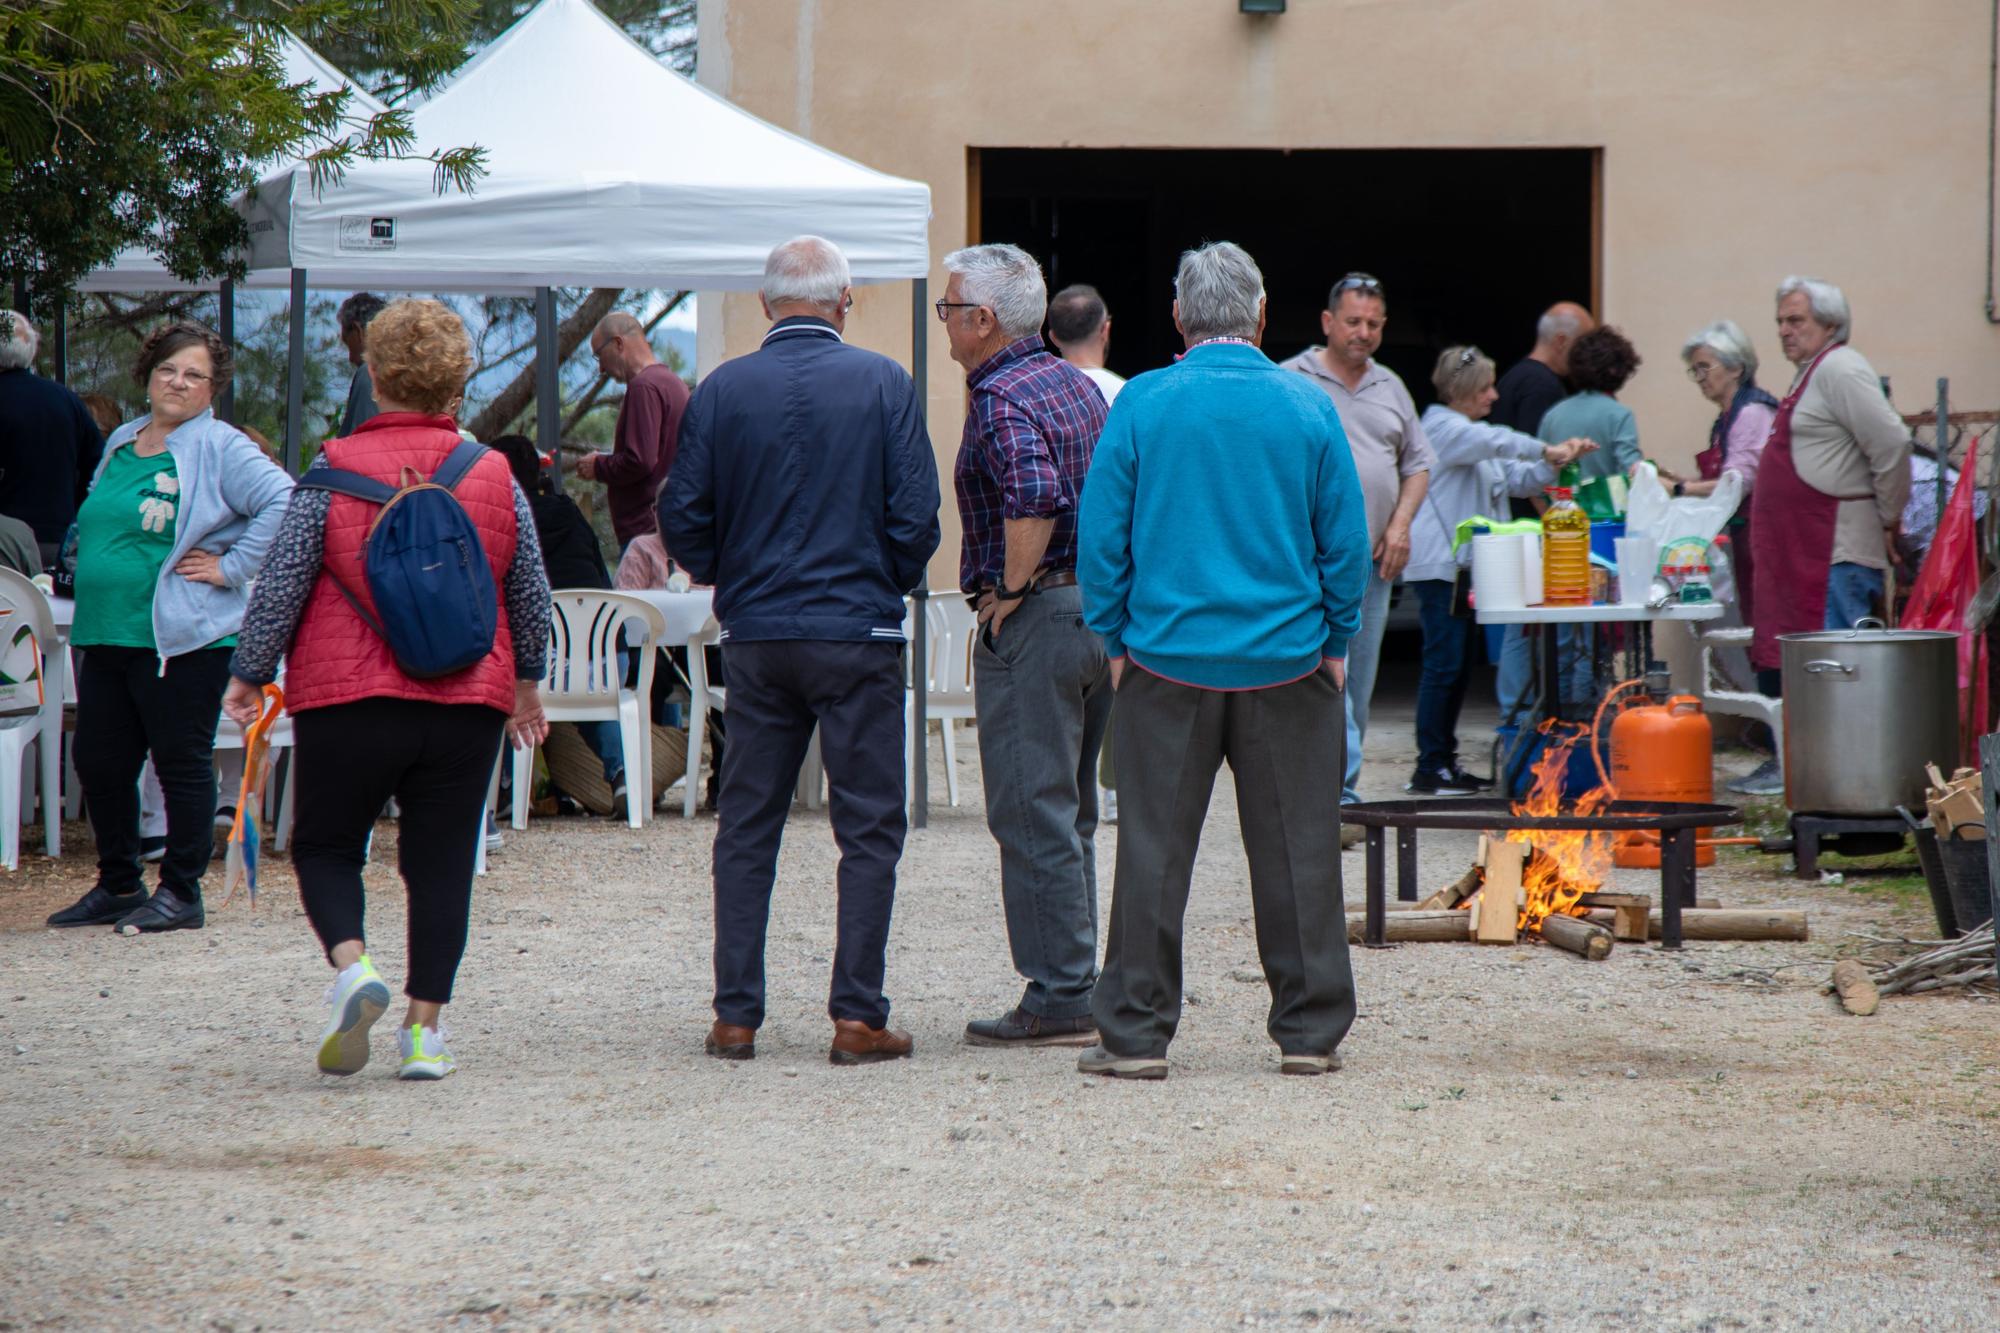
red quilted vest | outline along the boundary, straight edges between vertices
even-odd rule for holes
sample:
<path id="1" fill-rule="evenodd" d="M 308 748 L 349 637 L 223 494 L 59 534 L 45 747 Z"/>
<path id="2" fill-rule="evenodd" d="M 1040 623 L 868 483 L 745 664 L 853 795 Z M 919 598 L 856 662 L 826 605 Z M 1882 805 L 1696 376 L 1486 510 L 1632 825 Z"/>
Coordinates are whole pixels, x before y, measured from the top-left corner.
<path id="1" fill-rule="evenodd" d="M 367 626 L 335 585 L 336 578 L 373 614 L 376 610 L 363 573 L 364 544 L 380 508 L 349 496 L 333 494 L 325 526 L 322 568 L 300 620 L 287 660 L 284 682 L 287 709 L 295 713 L 379 696 L 452 704 L 482 704 L 511 714 L 514 703 L 514 661 L 504 588 L 505 575 L 515 553 L 518 534 L 511 473 L 504 457 L 491 451 L 471 468 L 454 492 L 480 534 L 500 594 L 495 641 L 491 652 L 471 667 L 443 678 L 415 679 L 400 672 L 385 641 Z M 427 479 L 461 440 L 449 417 L 387 412 L 366 422 L 351 436 L 324 444 L 327 463 L 397 487 L 405 466 Z"/>

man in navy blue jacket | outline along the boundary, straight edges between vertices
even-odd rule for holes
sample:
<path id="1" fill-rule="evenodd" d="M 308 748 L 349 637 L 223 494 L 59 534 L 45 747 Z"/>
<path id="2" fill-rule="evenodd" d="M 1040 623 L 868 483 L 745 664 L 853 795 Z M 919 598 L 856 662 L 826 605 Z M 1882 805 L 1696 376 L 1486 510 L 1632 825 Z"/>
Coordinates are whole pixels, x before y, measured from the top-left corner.
<path id="1" fill-rule="evenodd" d="M 908 1056 L 912 1039 L 887 1025 L 889 1002 L 882 990 L 896 870 L 905 838 L 903 596 L 920 584 L 940 540 L 938 475 L 914 382 L 895 362 L 841 339 L 852 297 L 848 262 L 832 243 L 806 235 L 775 248 L 767 261 L 761 301 L 773 324 L 758 351 L 718 367 L 701 381 L 683 416 L 675 459 L 658 501 L 659 531 L 667 550 L 697 581 L 713 584 L 729 688 L 729 745 L 723 758 L 714 857 L 716 1018 L 704 1048 L 719 1059 L 750 1059 L 765 1010 L 764 946 L 779 843 L 802 761 L 816 723 L 831 787 L 831 821 L 839 849 L 838 930 L 829 1005 L 835 1028 L 830 1061 L 851 1065 Z"/>

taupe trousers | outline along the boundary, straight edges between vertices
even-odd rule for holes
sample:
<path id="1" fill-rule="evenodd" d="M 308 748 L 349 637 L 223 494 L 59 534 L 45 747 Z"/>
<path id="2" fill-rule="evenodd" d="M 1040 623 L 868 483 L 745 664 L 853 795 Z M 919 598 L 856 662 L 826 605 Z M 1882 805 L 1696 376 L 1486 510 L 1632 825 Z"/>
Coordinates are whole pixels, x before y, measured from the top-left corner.
<path id="1" fill-rule="evenodd" d="M 1234 775 L 1260 956 L 1272 997 L 1267 1029 L 1283 1054 L 1332 1054 L 1352 1024 L 1356 1011 L 1342 896 L 1338 820 L 1344 764 L 1345 718 L 1342 693 L 1323 669 L 1286 685 L 1257 690 L 1217 691 L 1173 683 L 1129 664 L 1118 690 L 1111 736 L 1120 780 L 1120 822 L 1107 951 L 1092 1003 L 1103 1045 L 1115 1056 L 1163 1057 L 1181 1018 L 1183 924 L 1200 834 L 1219 765 L 1226 759 Z"/>

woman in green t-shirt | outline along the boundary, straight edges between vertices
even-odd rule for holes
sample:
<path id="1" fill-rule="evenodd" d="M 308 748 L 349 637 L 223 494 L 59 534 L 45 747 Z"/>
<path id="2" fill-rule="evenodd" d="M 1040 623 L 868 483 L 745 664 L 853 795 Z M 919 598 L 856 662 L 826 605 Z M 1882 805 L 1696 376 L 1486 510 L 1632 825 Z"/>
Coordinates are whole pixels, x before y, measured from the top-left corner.
<path id="1" fill-rule="evenodd" d="M 230 378 L 234 363 L 227 343 L 202 325 L 182 321 L 156 330 L 142 345 L 135 376 L 148 393 L 151 413 L 113 432 L 77 521 L 76 612 L 69 642 L 78 653 L 75 758 L 98 846 L 98 883 L 76 903 L 49 918 L 51 926 L 117 924 L 126 934 L 199 927 L 205 922 L 199 884 L 211 852 L 216 796 L 212 751 L 230 650 L 247 604 L 247 588 L 279 526 L 293 483 L 249 438 L 212 415 L 212 397 Z M 138 778 L 150 752 L 167 803 L 167 842 L 158 891 L 146 897 L 140 855 Z"/>

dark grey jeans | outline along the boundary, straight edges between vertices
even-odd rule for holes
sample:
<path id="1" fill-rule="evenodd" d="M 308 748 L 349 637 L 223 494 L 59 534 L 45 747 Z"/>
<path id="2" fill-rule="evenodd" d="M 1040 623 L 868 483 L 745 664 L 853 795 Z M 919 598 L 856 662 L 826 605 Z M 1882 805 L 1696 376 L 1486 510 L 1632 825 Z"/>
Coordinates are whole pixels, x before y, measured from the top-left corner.
<path id="1" fill-rule="evenodd" d="M 1234 775 L 1261 961 L 1272 998 L 1266 1029 L 1284 1054 L 1331 1054 L 1351 1027 L 1356 1011 L 1341 885 L 1339 805 L 1344 769 L 1345 715 L 1342 694 L 1322 670 L 1289 685 L 1227 693 L 1172 683 L 1131 666 L 1119 686 L 1113 743 L 1120 780 L 1120 820 L 1114 893 L 1103 973 L 1093 1006 L 1103 1045 L 1116 1056 L 1163 1057 L 1181 1018 L 1183 923 L 1197 848 L 1219 765 L 1226 758 Z"/>
<path id="2" fill-rule="evenodd" d="M 1112 703 L 1106 658 L 1100 638 L 1083 624 L 1078 590 L 1073 586 L 1033 594 L 1007 619 L 996 639 L 982 634 L 973 654 L 979 745 L 989 827 L 1000 847 L 1002 895 L 1014 965 L 1027 983 L 1020 1007 L 1049 1019 L 1089 1015 L 1096 978 L 1097 895 L 1094 842 L 1097 821 L 1096 766 Z"/>

